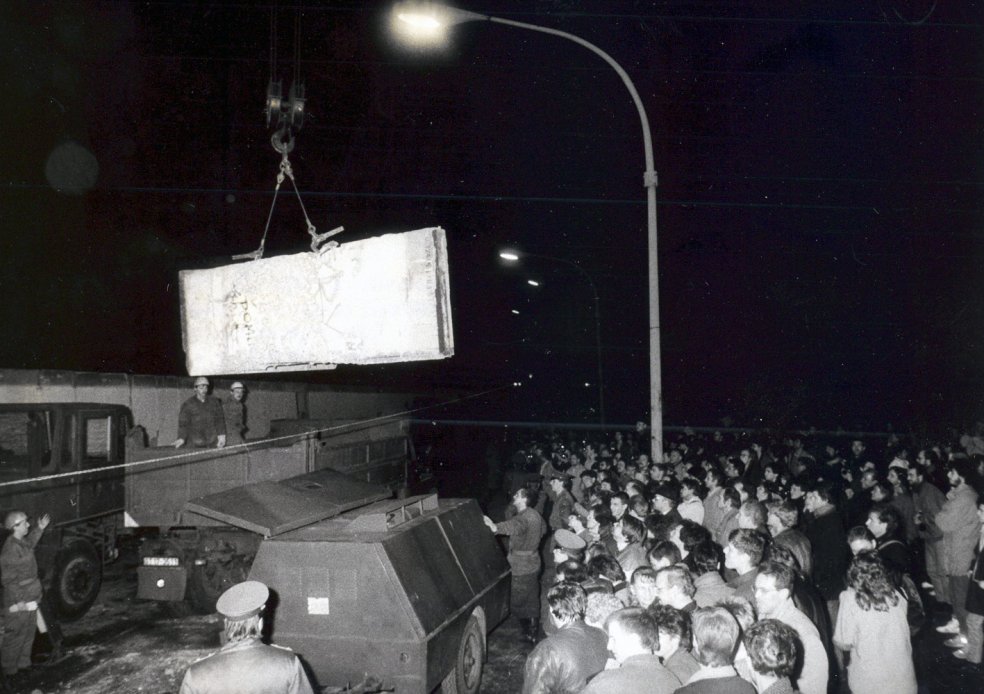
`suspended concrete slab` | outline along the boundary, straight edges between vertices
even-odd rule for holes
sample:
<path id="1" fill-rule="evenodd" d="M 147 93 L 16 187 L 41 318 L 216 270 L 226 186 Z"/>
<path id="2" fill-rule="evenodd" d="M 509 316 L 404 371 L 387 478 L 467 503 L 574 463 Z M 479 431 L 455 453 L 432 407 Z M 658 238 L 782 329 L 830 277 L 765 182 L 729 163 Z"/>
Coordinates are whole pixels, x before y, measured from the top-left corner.
<path id="1" fill-rule="evenodd" d="M 448 358 L 454 353 L 445 231 L 436 227 L 356 241 L 325 250 L 257 260 L 205 270 L 181 271 L 179 279 L 183 341 L 189 375 L 206 375 L 321 370 L 340 364 L 371 364 Z"/>

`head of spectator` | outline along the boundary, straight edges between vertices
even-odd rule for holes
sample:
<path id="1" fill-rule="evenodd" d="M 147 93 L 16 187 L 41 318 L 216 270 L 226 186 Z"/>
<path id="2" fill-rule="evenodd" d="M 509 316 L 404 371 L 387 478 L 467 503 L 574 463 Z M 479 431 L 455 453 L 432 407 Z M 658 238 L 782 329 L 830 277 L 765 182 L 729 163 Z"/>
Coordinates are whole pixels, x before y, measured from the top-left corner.
<path id="1" fill-rule="evenodd" d="M 566 522 L 567 529 L 579 536 L 587 530 L 581 517 L 576 512 L 568 515 Z"/>
<path id="2" fill-rule="evenodd" d="M 777 487 L 772 483 L 762 480 L 756 485 L 755 492 L 755 499 L 763 503 L 767 503 L 773 500 L 777 491 Z"/>
<path id="3" fill-rule="evenodd" d="M 653 570 L 659 570 L 680 563 L 682 560 L 681 553 L 677 545 L 668 540 L 658 542 L 647 552 L 647 560 Z"/>
<path id="4" fill-rule="evenodd" d="M 811 488 L 805 496 L 804 505 L 805 510 L 816 516 L 824 514 L 834 510 L 833 506 L 835 498 L 835 494 L 832 487 L 829 483 L 824 482 L 817 484 Z"/>
<path id="5" fill-rule="evenodd" d="M 238 402 L 242 402 L 246 394 L 246 389 L 243 383 L 239 381 L 235 381 L 230 387 L 230 392 L 234 400 Z"/>
<path id="6" fill-rule="evenodd" d="M 716 606 L 722 607 L 729 611 L 735 619 L 743 632 L 755 622 L 757 618 L 754 606 L 749 600 L 737 595 L 732 595 L 717 601 Z"/>
<path id="7" fill-rule="evenodd" d="M 872 609 L 883 612 L 896 605 L 901 597 L 891 577 L 882 560 L 876 551 L 863 551 L 856 555 L 852 560 L 847 573 L 847 584 L 855 593 L 856 602 L 861 609 L 867 611 Z"/>
<path id="8" fill-rule="evenodd" d="M 852 439 L 850 448 L 852 456 L 857 460 L 861 460 L 864 455 L 866 448 L 864 441 L 860 439 Z"/>
<path id="9" fill-rule="evenodd" d="M 718 502 L 720 509 L 726 512 L 737 511 L 740 509 L 741 502 L 739 493 L 734 488 L 729 486 L 724 488 Z"/>
<path id="10" fill-rule="evenodd" d="M 908 466 L 904 467 L 896 465 L 890 466 L 886 474 L 886 480 L 891 487 L 894 494 L 899 494 L 907 490 L 907 477 Z"/>
<path id="11" fill-rule="evenodd" d="M 646 609 L 636 607 L 628 607 L 611 614 L 607 620 L 605 629 L 608 635 L 608 649 L 618 663 L 622 664 L 629 658 L 636 655 L 651 654 L 658 649 L 659 640 L 657 627 L 655 621 Z"/>
<path id="12" fill-rule="evenodd" d="M 550 615 L 553 622 L 559 629 L 583 619 L 586 606 L 586 593 L 581 585 L 569 581 L 556 584 L 550 588 L 546 596 Z"/>
<path id="13" fill-rule="evenodd" d="M 661 604 L 668 605 L 677 609 L 684 610 L 689 607 L 693 600 L 696 590 L 692 576 L 687 568 L 679 565 L 674 565 L 660 570 L 656 575 L 656 582 L 655 586 L 656 596 Z"/>
<path id="14" fill-rule="evenodd" d="M 680 492 L 679 487 L 675 482 L 669 481 L 658 484 L 654 489 L 652 497 L 654 510 L 665 516 L 673 512 L 680 500 Z"/>
<path id="15" fill-rule="evenodd" d="M 557 565 L 555 582 L 558 583 L 565 581 L 581 584 L 588 580 L 589 577 L 586 565 L 580 561 L 574 560 L 567 560 Z"/>
<path id="16" fill-rule="evenodd" d="M 787 566 L 799 575 L 802 570 L 798 559 L 788 547 L 777 543 L 773 543 L 768 546 L 767 555 L 768 560 L 783 564 Z"/>
<path id="17" fill-rule="evenodd" d="M 893 496 L 893 489 L 887 481 L 880 480 L 874 484 L 869 491 L 871 500 L 876 503 L 881 502 L 886 502 L 891 500 Z"/>
<path id="18" fill-rule="evenodd" d="M 612 495 L 610 502 L 610 509 L 615 521 L 619 521 L 626 513 L 628 509 L 628 504 L 629 500 L 628 495 L 623 492 L 617 492 Z"/>
<path id="19" fill-rule="evenodd" d="M 867 469 L 862 472 L 860 479 L 860 485 L 862 490 L 870 493 L 870 491 L 878 482 L 878 473 L 873 469 Z"/>
<path id="20" fill-rule="evenodd" d="M 708 493 L 713 492 L 724 486 L 724 475 L 718 470 L 714 468 L 710 468 L 704 475 L 704 484 L 708 491 Z"/>
<path id="21" fill-rule="evenodd" d="M 748 500 L 741 505 L 738 515 L 738 527 L 744 529 L 757 530 L 763 533 L 766 529 L 766 525 L 767 515 L 765 506 L 761 502 L 754 500 Z"/>
<path id="22" fill-rule="evenodd" d="M 702 501 L 706 495 L 706 491 L 703 484 L 697 479 L 693 477 L 685 477 L 680 483 L 680 499 L 681 503 L 697 501 Z"/>
<path id="23" fill-rule="evenodd" d="M 725 566 L 736 571 L 739 575 L 743 575 L 755 569 L 762 559 L 766 543 L 764 537 L 757 531 L 746 529 L 737 529 L 731 532 L 727 546 L 724 548 Z"/>
<path id="24" fill-rule="evenodd" d="M 732 488 L 738 493 L 740 504 L 744 504 L 751 498 L 749 489 L 745 483 L 740 479 L 733 479 L 728 482 L 728 487 Z"/>
<path id="25" fill-rule="evenodd" d="M 527 509 L 535 506 L 538 500 L 538 494 L 536 490 L 524 486 L 519 488 L 513 496 L 513 505 L 516 509 L 518 513 Z"/>
<path id="26" fill-rule="evenodd" d="M 641 544 L 646 536 L 646 527 L 644 523 L 638 519 L 630 515 L 626 514 L 620 520 L 616 522 L 613 531 L 613 536 L 620 551 L 630 544 L 634 543 Z"/>
<path id="27" fill-rule="evenodd" d="M 799 476 L 790 480 L 789 491 L 789 498 L 794 501 L 804 498 L 810 486 L 810 482 L 805 477 Z"/>
<path id="28" fill-rule="evenodd" d="M 586 491 L 592 489 L 596 482 L 597 476 L 595 471 L 589 469 L 581 472 L 580 475 L 582 489 Z"/>
<path id="29" fill-rule="evenodd" d="M 657 571 L 649 567 L 642 566 L 636 569 L 632 574 L 630 581 L 630 593 L 638 605 L 646 609 L 655 602 L 658 596 L 656 590 L 656 579 Z"/>
<path id="30" fill-rule="evenodd" d="M 771 560 L 761 563 L 755 582 L 755 590 L 754 595 L 757 612 L 760 617 L 773 617 L 792 603 L 792 596 L 796 575 L 796 570 L 778 561 Z"/>
<path id="31" fill-rule="evenodd" d="M 738 480 L 744 473 L 745 467 L 739 459 L 729 458 L 724 465 L 723 470 L 726 477 L 732 480 Z"/>
<path id="32" fill-rule="evenodd" d="M 898 537 L 901 531 L 903 522 L 902 516 L 896 507 L 887 503 L 881 502 L 874 505 L 870 511 L 865 525 L 878 542 L 883 542 Z"/>
<path id="33" fill-rule="evenodd" d="M 723 607 L 717 606 L 697 609 L 692 616 L 694 655 L 698 662 L 705 667 L 720 667 L 732 664 L 737 647 L 740 633 L 739 624 L 731 613 Z"/>
<path id="34" fill-rule="evenodd" d="M 865 551 L 870 551 L 876 549 L 877 545 L 876 539 L 867 527 L 863 526 L 854 526 L 847 532 L 847 540 L 853 556 Z"/>
<path id="35" fill-rule="evenodd" d="M 701 576 L 708 573 L 720 573 L 720 569 L 722 564 L 722 552 L 720 547 L 714 542 L 708 539 L 700 543 L 694 547 L 690 555 L 691 564 L 695 570 L 696 576 Z"/>
<path id="36" fill-rule="evenodd" d="M 796 668 L 798 653 L 797 648 L 798 634 L 794 629 L 779 620 L 771 619 L 763 619 L 749 627 L 744 633 L 743 641 L 752 669 L 752 683 L 758 692 L 765 692 L 778 682 L 790 679 Z M 785 691 L 793 691 L 790 685 Z"/>
<path id="37" fill-rule="evenodd" d="M 614 518 L 611 514 L 609 508 L 600 504 L 591 506 L 588 510 L 588 514 L 585 523 L 587 529 L 593 536 L 598 537 L 606 536 L 611 533 L 614 522 Z"/>
<path id="38" fill-rule="evenodd" d="M 692 646 L 691 627 L 690 615 L 667 605 L 654 604 L 650 610 L 656 624 L 658 633 L 658 646 L 654 652 L 665 661 L 680 649 L 689 652 Z"/>
<path id="39" fill-rule="evenodd" d="M 623 608 L 624 606 L 620 598 L 616 597 L 613 593 L 597 591 L 587 593 L 585 615 L 584 620 L 586 624 L 600 629 L 604 629 L 605 622 L 610 614 Z"/>
<path id="40" fill-rule="evenodd" d="M 588 573 L 591 578 L 601 579 L 606 581 L 614 586 L 626 583 L 626 577 L 624 572 L 617 560 L 609 554 L 600 554 L 591 558 L 587 564 Z"/>
<path id="41" fill-rule="evenodd" d="M 684 519 L 673 526 L 670 531 L 669 536 L 670 541 L 679 547 L 681 554 L 681 558 L 686 558 L 692 551 L 694 547 L 704 541 L 711 539 L 710 531 L 703 526 L 690 520 Z"/>
<path id="42" fill-rule="evenodd" d="M 674 464 L 671 459 L 670 464 L 664 463 L 660 463 L 650 466 L 649 471 L 649 478 L 652 483 L 660 483 L 666 479 L 671 475 L 672 467 Z"/>
<path id="43" fill-rule="evenodd" d="M 631 498 L 636 495 L 644 495 L 645 489 L 645 485 L 633 479 L 626 482 L 623 489 L 631 501 Z"/>
<path id="44" fill-rule="evenodd" d="M 643 521 L 650 512 L 650 504 L 643 495 L 635 494 L 629 498 L 629 514 Z"/>
<path id="45" fill-rule="evenodd" d="M 767 512 L 766 525 L 773 538 L 785 531 L 793 528 L 797 525 L 798 519 L 798 511 L 795 505 L 787 501 L 775 502 L 767 504 Z"/>
<path id="46" fill-rule="evenodd" d="M 976 467 L 973 462 L 966 458 L 953 458 L 947 465 L 947 479 L 953 489 L 961 489 L 967 485 L 973 486 L 977 479 L 977 474 Z"/>
<path id="47" fill-rule="evenodd" d="M 780 478 L 780 474 L 778 466 L 776 463 L 766 463 L 763 467 L 763 479 L 768 482 L 778 483 Z"/>

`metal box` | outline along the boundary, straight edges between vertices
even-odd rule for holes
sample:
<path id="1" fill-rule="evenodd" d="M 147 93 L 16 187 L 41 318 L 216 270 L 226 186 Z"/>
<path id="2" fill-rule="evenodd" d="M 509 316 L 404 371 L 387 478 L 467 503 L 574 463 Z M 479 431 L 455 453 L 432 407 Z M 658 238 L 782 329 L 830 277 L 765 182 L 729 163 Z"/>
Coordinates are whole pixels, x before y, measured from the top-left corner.
<path id="1" fill-rule="evenodd" d="M 319 687 L 355 685 L 370 676 L 401 693 L 427 693 L 443 683 L 456 690 L 477 691 L 485 654 L 485 636 L 508 614 L 510 570 L 491 533 L 484 526 L 478 503 L 469 499 L 439 500 L 436 495 L 378 501 L 353 509 L 351 504 L 370 498 L 372 486 L 361 482 L 337 484 L 342 476 L 325 479 L 320 472 L 316 484 L 287 480 L 274 490 L 268 482 L 189 502 L 195 511 L 265 535 L 248 576 L 269 586 L 274 596 L 272 635 L 274 643 L 292 648 L 308 663 Z M 319 496 L 323 502 L 323 519 L 310 523 Z M 236 504 L 236 493 L 249 503 Z"/>

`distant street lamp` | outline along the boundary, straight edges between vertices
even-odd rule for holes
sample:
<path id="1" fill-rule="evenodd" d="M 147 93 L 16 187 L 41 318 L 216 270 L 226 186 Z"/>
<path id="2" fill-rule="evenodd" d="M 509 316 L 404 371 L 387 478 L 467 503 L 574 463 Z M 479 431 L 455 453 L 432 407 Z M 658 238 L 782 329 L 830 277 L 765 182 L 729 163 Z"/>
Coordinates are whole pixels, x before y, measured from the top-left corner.
<path id="1" fill-rule="evenodd" d="M 591 290 L 594 304 L 595 336 L 597 356 L 599 421 L 603 425 L 606 421 L 605 415 L 604 394 L 603 361 L 601 333 L 601 327 L 600 300 L 596 285 L 590 275 L 576 263 L 568 259 L 541 254 L 525 252 L 521 254 L 511 251 L 504 251 L 499 253 L 499 257 L 510 262 L 517 262 L 523 257 L 537 258 L 560 263 L 573 268 L 586 280 Z"/>
<path id="2" fill-rule="evenodd" d="M 403 2 L 396 5 L 394 16 L 394 30 L 406 39 L 421 42 L 436 42 L 445 40 L 447 31 L 450 26 L 470 21 L 485 21 L 557 36 L 574 42 L 595 53 L 614 69 L 628 90 L 639 115 L 643 134 L 645 163 L 644 182 L 647 198 L 650 363 L 650 388 L 652 452 L 655 460 L 663 460 L 660 333 L 655 189 L 657 182 L 648 117 L 637 90 L 625 70 L 608 54 L 597 46 L 573 34 L 550 28 L 471 12 L 430 2 L 426 3 Z"/>

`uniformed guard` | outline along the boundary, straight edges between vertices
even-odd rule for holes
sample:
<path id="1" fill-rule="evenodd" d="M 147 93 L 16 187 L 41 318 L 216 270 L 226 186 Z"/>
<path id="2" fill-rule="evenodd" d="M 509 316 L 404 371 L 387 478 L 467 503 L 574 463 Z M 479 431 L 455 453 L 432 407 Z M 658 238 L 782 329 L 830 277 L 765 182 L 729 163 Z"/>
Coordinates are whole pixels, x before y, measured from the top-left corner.
<path id="1" fill-rule="evenodd" d="M 493 533 L 509 536 L 510 540 L 507 558 L 512 570 L 511 595 L 511 610 L 519 620 L 525 638 L 535 643 L 539 629 L 540 591 L 539 576 L 542 565 L 539 553 L 540 542 L 546 533 L 546 525 L 541 515 L 534 509 L 537 499 L 537 492 L 524 487 L 515 492 L 512 502 L 518 512 L 512 518 L 497 524 L 487 517 L 483 519 Z"/>
<path id="2" fill-rule="evenodd" d="M 220 597 L 216 605 L 217 611 L 224 616 L 224 631 L 227 642 L 220 651 L 191 665 L 183 678 L 179 694 L 313 694 L 313 690 L 298 658 L 290 649 L 263 644 L 260 639 L 263 626 L 263 610 L 270 594 L 267 586 L 257 581 L 245 581 L 229 588 Z"/>

